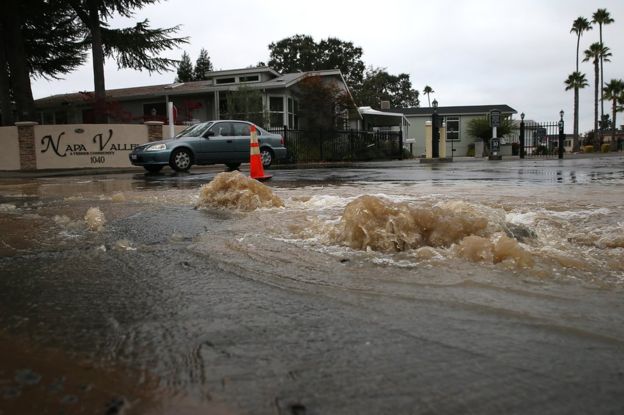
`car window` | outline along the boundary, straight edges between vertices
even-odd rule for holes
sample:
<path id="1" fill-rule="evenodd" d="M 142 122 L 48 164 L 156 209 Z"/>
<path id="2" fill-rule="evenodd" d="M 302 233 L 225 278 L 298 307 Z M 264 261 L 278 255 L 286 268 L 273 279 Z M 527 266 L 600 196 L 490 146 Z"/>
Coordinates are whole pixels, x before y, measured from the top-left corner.
<path id="1" fill-rule="evenodd" d="M 250 136 L 250 125 L 246 123 L 236 122 L 231 124 L 233 124 L 233 135 L 238 136 Z"/>
<path id="2" fill-rule="evenodd" d="M 185 137 L 201 137 L 209 129 L 213 122 L 206 122 L 204 123 L 199 123 L 188 127 L 176 135 L 176 138 Z"/>
<path id="3" fill-rule="evenodd" d="M 214 132 L 216 137 L 217 136 L 231 136 L 232 134 L 232 123 L 226 122 L 219 122 L 212 126 L 210 130 Z"/>

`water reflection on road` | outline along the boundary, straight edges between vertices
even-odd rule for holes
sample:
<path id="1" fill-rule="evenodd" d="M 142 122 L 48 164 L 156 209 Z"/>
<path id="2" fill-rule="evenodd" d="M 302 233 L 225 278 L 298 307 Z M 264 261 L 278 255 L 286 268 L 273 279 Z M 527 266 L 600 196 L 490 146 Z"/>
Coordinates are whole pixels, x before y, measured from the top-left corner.
<path id="1" fill-rule="evenodd" d="M 421 165 L 412 161 L 361 164 L 347 167 L 276 170 L 269 187 L 285 206 L 245 212 L 200 204 L 200 187 L 212 180 L 221 168 L 194 169 L 189 173 L 129 174 L 0 180 L 0 411 L 38 413 L 44 408 L 73 413 L 133 408 L 136 413 L 404 413 L 408 412 L 463 413 L 616 413 L 624 411 L 624 259 L 624 164 L 621 157 L 591 159 Z M 86 212 L 95 207 L 106 220 L 101 230 L 90 228 Z"/>

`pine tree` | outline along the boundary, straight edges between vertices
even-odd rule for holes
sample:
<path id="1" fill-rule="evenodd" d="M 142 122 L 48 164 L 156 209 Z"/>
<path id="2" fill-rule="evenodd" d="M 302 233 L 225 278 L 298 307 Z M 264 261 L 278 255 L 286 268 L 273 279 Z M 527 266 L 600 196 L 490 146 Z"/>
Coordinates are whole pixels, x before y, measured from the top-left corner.
<path id="1" fill-rule="evenodd" d="M 81 33 L 74 25 L 75 17 L 67 5 L 57 0 L 44 1 L 40 0 L 7 0 L 4 4 L 5 13 L 0 14 L 0 109 L 3 125 L 12 125 L 14 121 L 35 120 L 35 115 L 30 78 L 38 76 L 55 79 L 77 67 L 85 60 L 84 47 L 82 43 Z M 12 100 L 15 104 L 16 118 L 14 118 Z"/>
<path id="2" fill-rule="evenodd" d="M 187 38 L 176 38 L 171 36 L 179 30 L 179 26 L 163 29 L 150 27 L 147 19 L 136 23 L 134 27 L 122 28 L 110 28 L 107 22 L 113 15 L 117 14 L 123 17 L 132 17 L 135 10 L 156 2 L 158 0 L 68 0 L 77 17 L 80 27 L 86 34 L 84 42 L 91 46 L 94 75 L 95 117 L 96 122 L 108 122 L 105 110 L 105 99 L 106 95 L 104 71 L 104 62 L 106 57 L 113 57 L 120 68 L 127 68 L 140 70 L 145 69 L 149 72 L 160 72 L 170 70 L 176 65 L 177 61 L 161 57 L 160 53 L 174 48 L 183 43 L 188 43 Z"/>
<path id="3" fill-rule="evenodd" d="M 199 55 L 198 59 L 196 61 L 193 78 L 193 80 L 197 81 L 204 80 L 208 79 L 209 73 L 213 71 L 213 67 L 209 56 L 207 51 L 203 48 L 202 48 Z"/>
<path id="4" fill-rule="evenodd" d="M 177 76 L 175 81 L 180 83 L 193 81 L 194 79 L 193 67 L 191 62 L 190 57 L 186 52 L 184 52 L 178 66 L 177 72 Z"/>

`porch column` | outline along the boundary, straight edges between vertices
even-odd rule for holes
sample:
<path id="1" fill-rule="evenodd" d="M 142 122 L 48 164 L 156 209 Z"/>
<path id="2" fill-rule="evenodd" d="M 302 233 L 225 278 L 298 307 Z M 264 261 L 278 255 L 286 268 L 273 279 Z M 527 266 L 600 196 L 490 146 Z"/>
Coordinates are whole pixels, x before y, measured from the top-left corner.
<path id="1" fill-rule="evenodd" d="M 214 94 L 214 118 L 212 119 L 216 120 L 220 119 L 219 104 L 219 97 L 220 93 L 219 91 L 215 91 Z"/>

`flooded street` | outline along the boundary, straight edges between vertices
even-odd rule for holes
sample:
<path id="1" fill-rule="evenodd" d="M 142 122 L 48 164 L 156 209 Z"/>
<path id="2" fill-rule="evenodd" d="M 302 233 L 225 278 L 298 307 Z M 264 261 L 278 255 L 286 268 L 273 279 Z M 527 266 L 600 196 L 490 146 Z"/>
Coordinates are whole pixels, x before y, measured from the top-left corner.
<path id="1" fill-rule="evenodd" d="M 220 174 L 221 167 L 191 170 L 191 174 L 145 174 L 141 173 L 0 179 L 0 413 L 58 413 L 295 414 L 504 413 L 599 414 L 624 413 L 624 157 L 586 159 L 471 162 L 422 166 L 414 161 L 366 163 L 340 168 L 275 170 L 267 188 L 249 183 L 236 173 Z"/>

